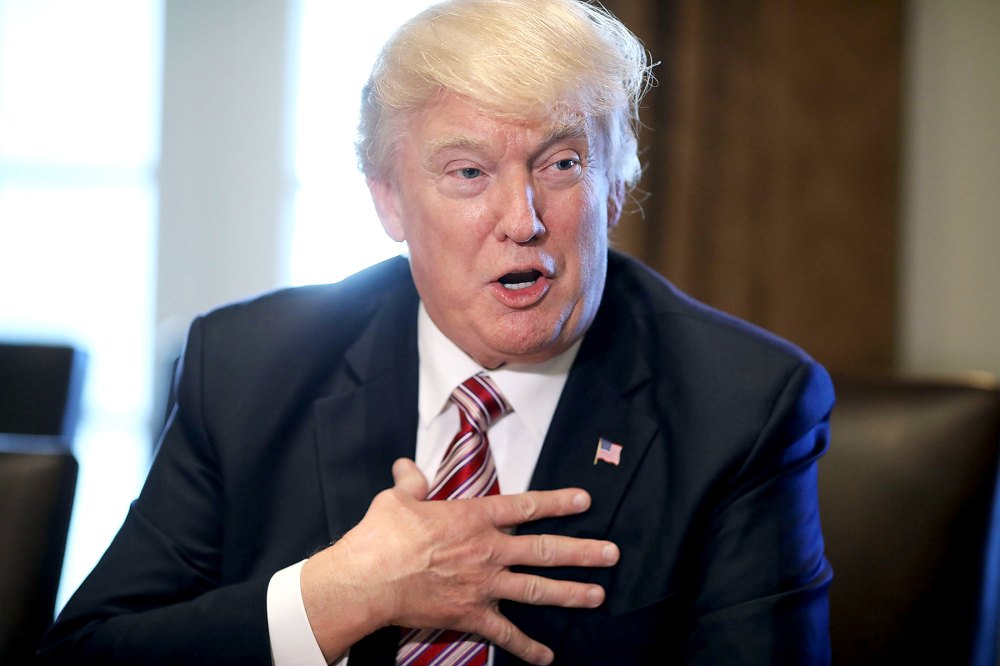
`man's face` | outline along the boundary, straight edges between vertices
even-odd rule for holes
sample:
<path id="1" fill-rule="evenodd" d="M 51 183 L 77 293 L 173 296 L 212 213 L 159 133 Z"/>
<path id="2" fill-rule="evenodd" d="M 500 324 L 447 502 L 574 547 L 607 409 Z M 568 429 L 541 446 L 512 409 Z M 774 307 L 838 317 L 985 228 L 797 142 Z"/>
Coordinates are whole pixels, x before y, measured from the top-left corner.
<path id="1" fill-rule="evenodd" d="M 477 109 L 453 94 L 411 117 L 398 145 L 391 178 L 368 181 L 386 232 L 396 240 L 407 241 L 415 284 L 429 315 L 444 334 L 484 367 L 544 361 L 564 351 L 585 333 L 598 309 L 605 281 L 609 227 L 618 220 L 623 192 L 609 183 L 603 140 L 596 123 L 583 118 L 559 124 L 502 119 Z"/>

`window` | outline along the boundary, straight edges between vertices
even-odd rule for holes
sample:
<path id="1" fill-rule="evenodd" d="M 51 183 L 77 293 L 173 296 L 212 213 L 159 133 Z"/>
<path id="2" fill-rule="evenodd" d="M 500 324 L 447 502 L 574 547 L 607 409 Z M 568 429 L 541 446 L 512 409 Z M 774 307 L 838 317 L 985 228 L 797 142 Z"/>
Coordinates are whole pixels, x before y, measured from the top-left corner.
<path id="1" fill-rule="evenodd" d="M 0 0 L 0 338 L 65 342 L 84 348 L 89 355 L 82 422 L 75 446 L 81 472 L 58 604 L 59 608 L 95 564 L 114 535 L 144 478 L 161 405 L 153 404 L 154 328 L 161 83 L 164 0 Z M 296 172 L 298 183 L 288 276 L 291 283 L 334 281 L 402 250 L 382 232 L 355 159 L 353 146 L 361 89 L 379 47 L 399 24 L 428 4 L 427 0 L 404 0 L 348 4 L 317 0 L 288 1 L 301 15 L 301 38 L 293 45 L 299 62 L 296 131 Z"/>
<path id="2" fill-rule="evenodd" d="M 432 3 L 428 0 L 392 0 L 375 3 L 333 3 L 326 0 L 303 0 L 299 62 L 299 80 L 297 107 L 296 169 L 300 185 L 295 204 L 295 220 L 291 249 L 291 282 L 295 284 L 336 281 L 369 265 L 400 253 L 402 247 L 386 236 L 378 221 L 363 177 L 357 168 L 354 145 L 359 118 L 361 91 L 380 47 L 400 24 Z"/>
<path id="3" fill-rule="evenodd" d="M 144 475 L 149 447 L 152 275 L 157 189 L 155 179 L 157 152 L 161 6 L 159 0 L 0 0 L 0 286 L 0 337 L 9 340 L 68 342 L 89 352 L 81 427 L 75 444 L 80 470 L 62 589 L 71 592 L 91 569 L 116 531 Z"/>

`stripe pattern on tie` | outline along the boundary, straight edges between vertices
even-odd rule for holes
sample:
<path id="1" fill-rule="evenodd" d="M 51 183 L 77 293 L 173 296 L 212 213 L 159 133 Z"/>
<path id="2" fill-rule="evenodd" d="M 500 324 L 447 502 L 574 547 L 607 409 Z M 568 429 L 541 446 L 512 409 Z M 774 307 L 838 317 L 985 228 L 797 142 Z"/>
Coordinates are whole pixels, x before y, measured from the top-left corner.
<path id="1" fill-rule="evenodd" d="M 479 374 L 468 379 L 453 391 L 450 400 L 457 406 L 460 417 L 460 427 L 447 450 L 428 493 L 428 500 L 447 500 L 478 497 L 500 493 L 497 473 L 486 434 L 488 427 L 513 409 L 487 375 Z M 396 662 L 397 666 L 486 666 L 488 654 L 488 642 L 477 635 L 449 630 L 403 628 Z"/>

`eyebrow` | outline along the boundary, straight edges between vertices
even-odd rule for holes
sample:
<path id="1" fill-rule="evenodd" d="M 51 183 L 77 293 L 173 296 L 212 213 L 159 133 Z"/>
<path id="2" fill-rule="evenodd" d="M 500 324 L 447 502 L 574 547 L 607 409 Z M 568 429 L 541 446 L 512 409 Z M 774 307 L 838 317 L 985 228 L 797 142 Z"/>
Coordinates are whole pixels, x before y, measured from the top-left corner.
<path id="1" fill-rule="evenodd" d="M 480 152 L 486 148 L 486 143 L 461 135 L 454 135 L 439 138 L 429 142 L 426 149 L 423 161 L 425 166 L 429 166 L 442 154 L 448 151 L 455 150 L 462 150 L 472 152 Z"/>
<path id="2" fill-rule="evenodd" d="M 428 143 L 423 161 L 425 167 L 430 167 L 441 154 L 453 150 L 461 150 L 471 152 L 481 152 L 487 149 L 488 143 L 462 135 L 452 135 L 438 138 Z M 555 144 L 568 139 L 587 139 L 589 144 L 589 134 L 585 121 L 580 119 L 570 122 L 561 122 L 551 127 L 544 136 L 537 149 L 531 156 L 532 160 L 537 159 L 539 155 Z"/>
<path id="3" fill-rule="evenodd" d="M 582 119 L 578 119 L 572 122 L 562 122 L 551 127 L 549 131 L 541 143 L 539 152 L 543 151 L 554 144 L 569 139 L 585 139 L 589 142 L 590 136 L 587 130 L 586 122 Z"/>
<path id="4" fill-rule="evenodd" d="M 540 145 L 538 149 L 532 156 L 532 161 L 536 160 L 546 151 L 556 144 L 568 140 L 584 140 L 587 145 L 587 154 L 581 156 L 585 162 L 589 162 L 591 155 L 591 137 L 584 120 L 580 119 L 574 122 L 563 122 L 552 127 Z"/>

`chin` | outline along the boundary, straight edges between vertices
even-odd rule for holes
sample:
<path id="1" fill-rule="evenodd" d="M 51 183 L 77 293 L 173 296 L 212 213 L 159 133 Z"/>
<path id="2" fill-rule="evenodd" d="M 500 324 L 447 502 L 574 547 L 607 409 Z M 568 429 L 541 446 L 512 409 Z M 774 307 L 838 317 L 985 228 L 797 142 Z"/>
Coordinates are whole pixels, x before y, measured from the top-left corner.
<path id="1" fill-rule="evenodd" d="M 535 363 L 545 361 L 557 355 L 570 345 L 560 340 L 558 333 L 549 328 L 542 333 L 529 330 L 524 330 L 493 340 L 492 349 L 496 351 L 496 356 L 506 363 Z"/>
<path id="2" fill-rule="evenodd" d="M 485 360 L 494 360 L 493 367 L 503 363 L 536 363 L 548 360 L 569 348 L 578 336 L 572 335 L 579 322 L 572 315 L 579 310 L 573 305 L 565 305 L 560 309 L 542 307 L 516 311 L 510 311 L 486 320 L 492 323 L 486 327 L 478 327 L 478 340 L 482 345 L 481 351 L 485 353 L 483 358 L 475 357 L 486 368 Z"/>

